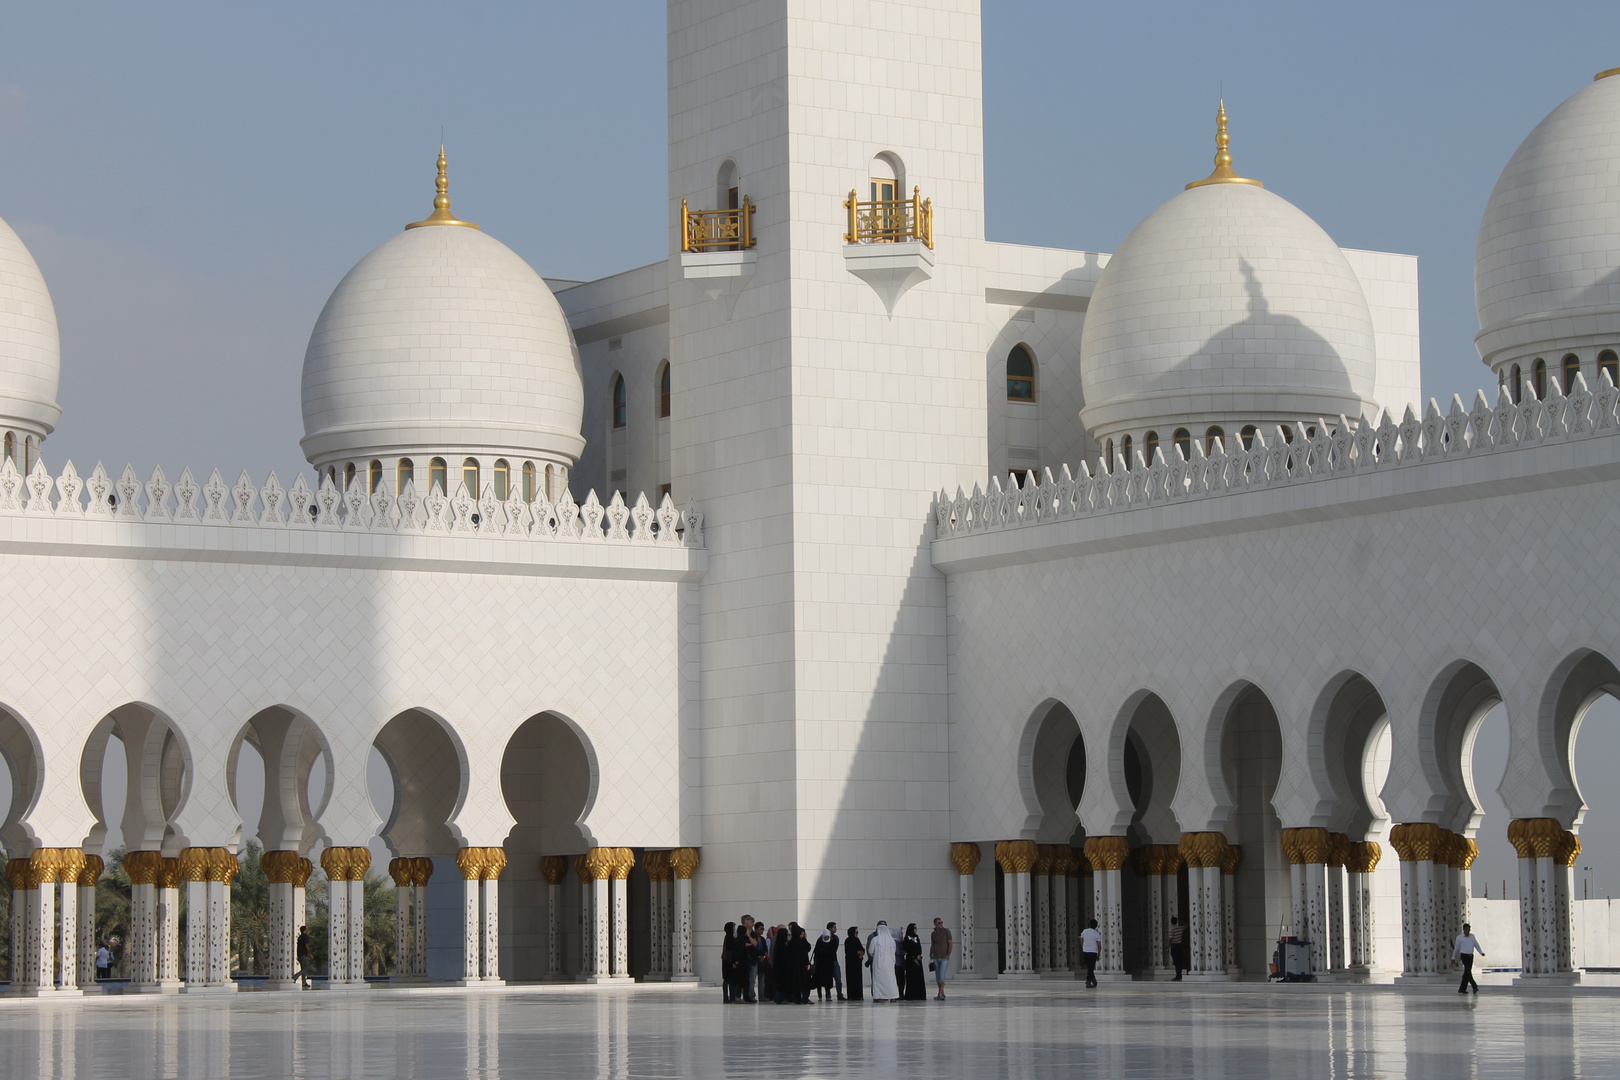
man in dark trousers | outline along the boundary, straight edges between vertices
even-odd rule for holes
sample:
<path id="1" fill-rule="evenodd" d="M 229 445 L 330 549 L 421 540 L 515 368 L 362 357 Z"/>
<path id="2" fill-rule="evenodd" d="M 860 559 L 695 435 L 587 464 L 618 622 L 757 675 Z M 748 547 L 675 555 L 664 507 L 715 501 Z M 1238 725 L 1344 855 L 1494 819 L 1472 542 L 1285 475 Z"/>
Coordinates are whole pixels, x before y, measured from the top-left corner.
<path id="1" fill-rule="evenodd" d="M 1172 916 L 1170 920 L 1169 936 L 1172 958 L 1175 969 L 1175 975 L 1173 981 L 1183 981 L 1183 971 L 1191 969 L 1187 956 L 1187 947 L 1185 939 L 1185 929 L 1180 923 L 1178 917 Z"/>
<path id="2" fill-rule="evenodd" d="M 1092 918 L 1081 935 L 1082 957 L 1086 971 L 1086 979 L 1085 984 L 1087 988 L 1096 988 L 1098 983 L 1094 973 L 1099 958 L 1102 941 L 1097 920 Z"/>
<path id="3" fill-rule="evenodd" d="M 300 926 L 296 946 L 296 957 L 298 964 L 297 976 L 301 984 L 301 989 L 307 989 L 311 987 L 311 969 L 313 965 L 313 958 L 307 926 Z"/>
<path id="4" fill-rule="evenodd" d="M 1466 994 L 1471 986 L 1473 993 L 1478 994 L 1479 987 L 1473 976 L 1472 969 L 1475 956 L 1485 956 L 1476 938 L 1471 932 L 1471 926 L 1465 923 L 1462 927 L 1462 932 L 1456 940 L 1453 960 L 1461 960 L 1464 973 L 1457 993 Z"/>

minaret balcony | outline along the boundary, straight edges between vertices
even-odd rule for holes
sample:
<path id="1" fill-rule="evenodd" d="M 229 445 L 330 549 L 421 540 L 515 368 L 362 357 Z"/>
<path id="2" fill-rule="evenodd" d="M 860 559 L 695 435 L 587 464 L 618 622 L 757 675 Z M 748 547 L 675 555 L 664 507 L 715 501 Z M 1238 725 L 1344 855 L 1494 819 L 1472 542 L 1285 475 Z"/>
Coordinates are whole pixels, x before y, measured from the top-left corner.
<path id="1" fill-rule="evenodd" d="M 931 199 L 923 199 L 915 186 L 911 199 L 883 200 L 859 200 L 853 189 L 844 204 L 847 215 L 847 231 L 844 236 L 846 269 L 872 287 L 891 317 L 901 297 L 913 287 L 931 279 L 935 261 L 933 249 L 933 211 Z"/>

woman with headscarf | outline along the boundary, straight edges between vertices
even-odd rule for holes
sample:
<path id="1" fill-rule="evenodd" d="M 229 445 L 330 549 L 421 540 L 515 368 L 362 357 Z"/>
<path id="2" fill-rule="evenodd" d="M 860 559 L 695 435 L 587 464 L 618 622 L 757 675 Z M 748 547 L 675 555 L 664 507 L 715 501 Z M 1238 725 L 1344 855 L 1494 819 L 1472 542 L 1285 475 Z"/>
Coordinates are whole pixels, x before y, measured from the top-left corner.
<path id="1" fill-rule="evenodd" d="M 865 955 L 865 950 L 860 941 L 857 927 L 850 926 L 844 943 L 845 957 L 843 967 L 848 1001 L 862 1001 L 862 965 Z"/>
<path id="2" fill-rule="evenodd" d="M 810 1004 L 809 991 L 811 979 L 812 947 L 803 928 L 794 923 L 789 923 L 792 934 L 789 947 L 789 957 L 793 980 L 791 1001 L 798 1004 Z"/>
<path id="3" fill-rule="evenodd" d="M 831 930 L 824 930 L 814 945 L 812 962 L 813 974 L 812 983 L 815 989 L 818 1002 L 828 1000 L 832 995 L 839 943 Z"/>
<path id="4" fill-rule="evenodd" d="M 787 926 L 779 926 L 775 932 L 772 949 L 773 965 L 774 1003 L 779 1004 L 792 1000 L 793 979 L 790 961 L 790 933 Z"/>
<path id="5" fill-rule="evenodd" d="M 736 959 L 735 955 L 736 943 L 736 924 L 728 921 L 724 927 L 721 957 L 721 969 L 723 989 L 723 1003 L 732 1003 L 736 990 Z"/>
<path id="6" fill-rule="evenodd" d="M 872 1000 L 878 1002 L 899 1000 L 899 989 L 895 978 L 896 942 L 886 921 L 880 921 L 869 945 L 867 965 L 871 972 Z"/>
<path id="7" fill-rule="evenodd" d="M 923 950 L 916 924 L 912 923 L 907 926 L 901 946 L 904 973 L 902 999 L 922 1001 L 927 1000 L 926 976 L 923 969 L 922 958 Z"/>

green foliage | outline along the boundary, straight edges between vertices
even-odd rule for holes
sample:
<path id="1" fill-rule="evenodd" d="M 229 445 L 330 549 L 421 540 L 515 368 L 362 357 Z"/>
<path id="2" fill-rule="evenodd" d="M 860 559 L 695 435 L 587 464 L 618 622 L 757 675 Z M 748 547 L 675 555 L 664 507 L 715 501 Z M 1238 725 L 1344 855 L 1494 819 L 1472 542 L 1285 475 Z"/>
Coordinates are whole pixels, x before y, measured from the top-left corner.
<path id="1" fill-rule="evenodd" d="M 314 962 L 314 972 L 328 972 L 329 902 L 329 883 L 324 873 L 317 865 L 307 882 L 305 894 L 306 920 Z"/>
<path id="2" fill-rule="evenodd" d="M 232 973 L 268 975 L 269 931 L 269 883 L 262 866 L 263 849 L 257 841 L 249 841 L 239 858 L 241 868 L 231 887 L 231 928 L 233 957 Z"/>
<path id="3" fill-rule="evenodd" d="M 364 972 L 369 975 L 383 975 L 393 973 L 396 953 L 396 890 L 391 880 L 375 871 L 369 871 L 364 882 Z"/>
<path id="4" fill-rule="evenodd" d="M 108 942 L 113 960 L 111 971 L 112 977 L 128 977 L 131 973 L 125 967 L 130 930 L 132 886 L 123 865 L 126 849 L 121 846 L 106 854 L 106 869 L 97 883 L 95 924 L 97 942 Z"/>

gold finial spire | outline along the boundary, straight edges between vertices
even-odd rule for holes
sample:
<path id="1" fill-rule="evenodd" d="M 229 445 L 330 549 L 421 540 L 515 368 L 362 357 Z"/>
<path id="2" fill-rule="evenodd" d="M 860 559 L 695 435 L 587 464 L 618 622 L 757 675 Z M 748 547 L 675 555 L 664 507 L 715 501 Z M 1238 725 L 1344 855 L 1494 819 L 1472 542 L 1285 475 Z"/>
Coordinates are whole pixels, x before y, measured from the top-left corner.
<path id="1" fill-rule="evenodd" d="M 427 219 L 405 225 L 406 230 L 423 226 L 440 225 L 459 226 L 478 229 L 478 225 L 455 218 L 450 209 L 451 201 L 448 195 L 447 162 L 442 142 L 437 162 L 436 195 L 434 201 L 434 211 Z"/>
<path id="2" fill-rule="evenodd" d="M 1231 154 L 1228 149 L 1229 139 L 1227 128 L 1227 116 L 1222 98 L 1217 115 L 1217 133 L 1216 138 L 1217 152 L 1214 158 L 1214 171 L 1206 178 L 1186 184 L 1186 189 L 1207 185 L 1223 183 L 1236 183 L 1263 187 L 1261 181 L 1240 177 L 1233 171 Z"/>

